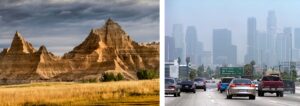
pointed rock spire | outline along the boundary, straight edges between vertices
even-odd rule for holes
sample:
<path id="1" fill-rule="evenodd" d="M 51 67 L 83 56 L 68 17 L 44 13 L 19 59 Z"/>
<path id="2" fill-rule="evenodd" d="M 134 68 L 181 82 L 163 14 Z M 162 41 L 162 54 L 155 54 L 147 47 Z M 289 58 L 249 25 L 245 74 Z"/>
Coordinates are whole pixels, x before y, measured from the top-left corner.
<path id="1" fill-rule="evenodd" d="M 48 53 L 48 52 L 45 46 L 43 45 L 39 48 L 38 52 L 41 53 Z"/>
<path id="2" fill-rule="evenodd" d="M 26 41 L 25 40 L 17 30 L 16 32 L 13 39 L 11 46 L 10 50 L 9 48 L 9 53 L 31 53 L 35 52 L 35 50 L 32 45 L 33 44 L 31 44 Z"/>

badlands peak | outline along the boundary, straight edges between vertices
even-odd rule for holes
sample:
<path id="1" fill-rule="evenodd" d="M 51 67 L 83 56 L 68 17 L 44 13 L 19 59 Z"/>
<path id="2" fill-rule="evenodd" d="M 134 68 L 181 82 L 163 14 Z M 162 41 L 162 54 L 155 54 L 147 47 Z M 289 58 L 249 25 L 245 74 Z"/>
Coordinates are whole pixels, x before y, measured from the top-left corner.
<path id="1" fill-rule="evenodd" d="M 9 53 L 13 54 L 18 53 L 16 54 L 23 53 L 34 53 L 36 51 L 33 47 L 31 43 L 27 42 L 21 35 L 17 30 L 16 32 L 13 39 L 11 46 L 8 52 Z"/>

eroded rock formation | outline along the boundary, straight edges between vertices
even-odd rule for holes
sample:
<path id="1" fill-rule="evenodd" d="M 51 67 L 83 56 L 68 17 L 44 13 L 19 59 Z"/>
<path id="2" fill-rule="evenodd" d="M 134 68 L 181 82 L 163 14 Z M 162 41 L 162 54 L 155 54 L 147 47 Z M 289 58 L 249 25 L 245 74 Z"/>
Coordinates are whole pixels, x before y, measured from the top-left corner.
<path id="1" fill-rule="evenodd" d="M 88 77 L 97 78 L 105 72 L 122 73 L 126 79 L 137 79 L 136 74 L 137 70 L 142 69 L 149 69 L 159 71 L 159 43 L 141 44 L 134 42 L 120 26 L 109 18 L 101 28 L 92 29 L 88 36 L 81 44 L 77 46 L 71 51 L 63 55 L 63 57 L 56 56 L 50 52 L 48 52 L 45 46 L 41 46 L 37 52 L 32 45 L 23 38 L 19 32 L 16 32 L 10 48 L 5 48 L 0 54 L 0 79 L 2 83 L 24 83 L 37 80 L 64 81 L 77 81 Z"/>

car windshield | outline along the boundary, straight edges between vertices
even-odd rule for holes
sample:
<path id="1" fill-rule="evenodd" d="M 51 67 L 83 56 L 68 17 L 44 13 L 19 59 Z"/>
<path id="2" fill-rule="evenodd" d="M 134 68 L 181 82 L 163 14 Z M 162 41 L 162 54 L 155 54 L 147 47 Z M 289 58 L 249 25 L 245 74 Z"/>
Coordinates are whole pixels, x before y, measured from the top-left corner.
<path id="1" fill-rule="evenodd" d="M 264 76 L 262 80 L 265 81 L 280 81 L 280 78 L 275 76 L 265 76 L 265 78 Z"/>
<path id="2" fill-rule="evenodd" d="M 204 79 L 196 79 L 193 81 L 204 81 Z"/>
<path id="3" fill-rule="evenodd" d="M 237 84 L 251 84 L 251 80 L 245 79 L 236 79 L 232 81 L 234 82 L 232 83 Z"/>
<path id="4" fill-rule="evenodd" d="M 233 78 L 223 78 L 221 83 L 230 83 Z"/>
<path id="5" fill-rule="evenodd" d="M 191 85 L 195 82 L 191 81 L 182 81 L 181 84 L 189 84 Z"/>
<path id="6" fill-rule="evenodd" d="M 174 82 L 174 80 L 172 79 L 165 79 L 165 84 L 173 84 Z"/>

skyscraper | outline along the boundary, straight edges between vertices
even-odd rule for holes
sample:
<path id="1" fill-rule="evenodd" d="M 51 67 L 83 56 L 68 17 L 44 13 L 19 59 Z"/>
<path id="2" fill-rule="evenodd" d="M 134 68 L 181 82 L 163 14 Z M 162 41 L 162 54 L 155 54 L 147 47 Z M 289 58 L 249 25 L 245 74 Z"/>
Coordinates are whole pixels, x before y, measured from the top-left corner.
<path id="1" fill-rule="evenodd" d="M 275 44 L 275 39 L 277 31 L 277 25 L 275 11 L 270 11 L 268 12 L 267 21 L 267 37 L 268 39 L 266 40 L 267 44 L 266 47 L 267 45 L 266 53 L 268 54 L 270 54 L 265 57 L 267 61 L 266 65 L 271 66 L 276 64 L 275 47 L 274 48 Z"/>
<path id="2" fill-rule="evenodd" d="M 258 61 L 258 57 L 257 57 L 258 52 L 257 48 L 258 50 L 257 40 L 257 36 L 256 23 L 256 19 L 253 17 L 249 18 L 248 17 L 247 26 L 247 53 L 245 57 L 245 63 L 250 63 L 252 60 L 257 61 Z"/>
<path id="3" fill-rule="evenodd" d="M 276 52 L 277 62 L 280 63 L 285 62 L 289 62 L 291 58 L 292 46 L 292 41 L 291 43 L 292 39 L 291 37 L 292 32 L 291 28 L 284 28 L 283 32 L 278 34 L 276 38 L 276 43 L 275 45 L 276 49 L 274 50 L 276 50 L 275 54 Z"/>
<path id="4" fill-rule="evenodd" d="M 236 63 L 236 56 L 237 52 L 236 50 L 236 46 L 232 45 L 231 36 L 231 31 L 227 29 L 214 29 L 213 32 L 213 64 L 218 65 L 226 64 L 230 64 L 235 65 Z"/>
<path id="5" fill-rule="evenodd" d="M 294 46 L 296 49 L 300 49 L 300 28 L 295 28 L 294 31 Z"/>
<path id="6" fill-rule="evenodd" d="M 186 52 L 185 47 L 185 38 L 183 32 L 183 26 L 180 24 L 174 24 L 173 27 L 173 32 L 172 34 L 174 38 L 175 44 L 175 57 L 179 57 L 182 59 L 180 60 L 185 60 L 186 57 L 185 50 Z M 186 62 L 184 61 L 180 62 L 182 63 Z"/>
<path id="7" fill-rule="evenodd" d="M 265 57 L 269 54 L 266 53 L 267 46 L 266 48 L 267 42 L 266 44 L 267 37 L 266 32 L 262 31 L 257 31 L 257 43 L 258 47 L 257 48 L 258 52 L 257 50 L 258 54 L 257 53 L 258 61 L 257 59 L 256 64 L 262 66 L 266 64 L 267 62 L 266 58 L 263 57 Z"/>
<path id="8" fill-rule="evenodd" d="M 202 51 L 202 43 L 198 41 L 197 36 L 197 32 L 195 27 L 193 26 L 188 26 L 186 32 L 185 40 L 186 42 L 186 56 L 191 58 L 191 62 L 189 63 L 199 65 L 200 62 L 199 57 L 199 56 Z"/>
<path id="9" fill-rule="evenodd" d="M 175 45 L 174 38 L 170 36 L 165 36 L 165 60 L 166 62 L 170 62 L 177 58 L 174 53 L 175 53 Z"/>

